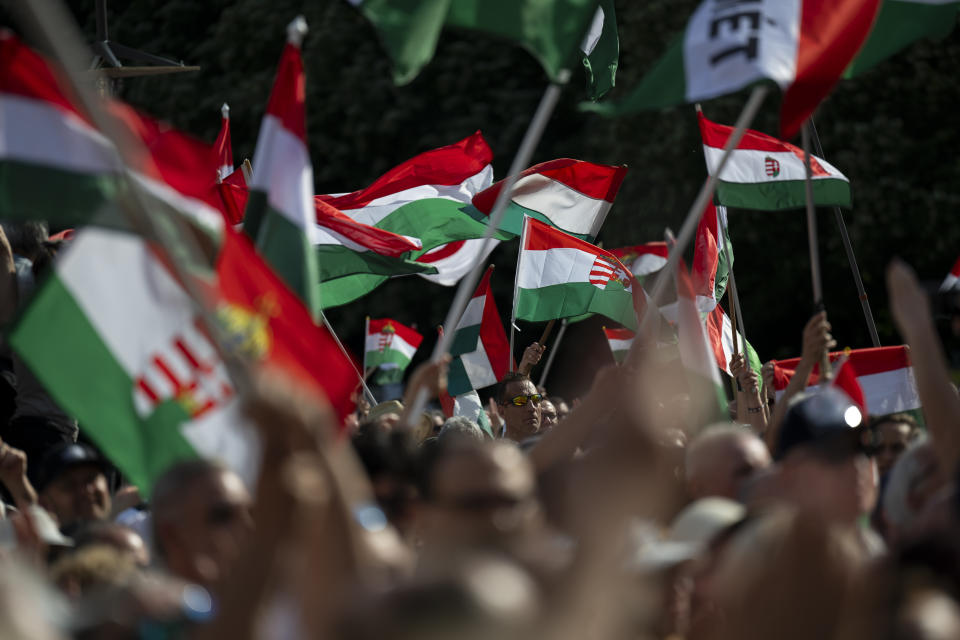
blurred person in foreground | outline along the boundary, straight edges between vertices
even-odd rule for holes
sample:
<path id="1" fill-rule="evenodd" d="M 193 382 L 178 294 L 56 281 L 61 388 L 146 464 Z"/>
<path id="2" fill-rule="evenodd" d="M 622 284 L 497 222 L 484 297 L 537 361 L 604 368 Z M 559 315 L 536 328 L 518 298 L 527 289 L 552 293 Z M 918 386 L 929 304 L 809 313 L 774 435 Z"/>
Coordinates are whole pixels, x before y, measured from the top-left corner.
<path id="1" fill-rule="evenodd" d="M 706 427 L 686 448 L 685 471 L 686 488 L 691 499 L 717 496 L 740 501 L 744 483 L 752 478 L 755 474 L 768 468 L 771 463 L 770 454 L 762 440 L 746 427 L 725 423 L 720 423 Z"/>

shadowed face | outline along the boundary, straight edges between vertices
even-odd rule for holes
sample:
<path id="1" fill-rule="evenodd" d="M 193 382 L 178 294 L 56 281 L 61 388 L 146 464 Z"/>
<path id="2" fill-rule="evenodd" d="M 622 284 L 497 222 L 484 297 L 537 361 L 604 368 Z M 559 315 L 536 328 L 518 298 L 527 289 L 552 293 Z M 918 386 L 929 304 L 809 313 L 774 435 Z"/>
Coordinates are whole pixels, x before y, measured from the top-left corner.
<path id="1" fill-rule="evenodd" d="M 509 383 L 506 387 L 500 400 L 500 407 L 506 427 L 506 436 L 518 442 L 536 434 L 540 430 L 541 423 L 540 400 L 531 397 L 539 394 L 531 380 L 519 380 Z"/>
<path id="2" fill-rule="evenodd" d="M 61 528 L 83 521 L 105 520 L 110 515 L 111 501 L 106 477 L 100 467 L 94 464 L 81 464 L 68 468 L 62 472 L 44 488 L 40 494 L 40 504 L 55 516 Z"/>

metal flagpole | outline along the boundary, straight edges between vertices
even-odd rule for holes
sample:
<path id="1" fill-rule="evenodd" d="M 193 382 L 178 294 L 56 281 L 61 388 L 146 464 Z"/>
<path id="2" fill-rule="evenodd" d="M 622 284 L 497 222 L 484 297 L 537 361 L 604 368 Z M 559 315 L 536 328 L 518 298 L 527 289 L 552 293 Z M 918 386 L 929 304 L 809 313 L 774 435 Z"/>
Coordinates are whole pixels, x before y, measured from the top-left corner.
<path id="1" fill-rule="evenodd" d="M 567 319 L 563 319 L 555 341 L 541 375 L 539 382 L 539 386 L 543 387 L 551 369 L 557 352 L 561 344 L 568 325 Z"/>
<path id="2" fill-rule="evenodd" d="M 676 241 L 675 249 L 669 252 L 667 263 L 661 271 L 670 275 L 676 267 L 677 261 L 692 238 L 704 209 L 716 190 L 717 177 L 709 174 L 685 218 Z M 769 89 L 766 85 L 757 85 L 753 89 L 748 100 L 736 121 L 734 131 L 728 139 L 716 171 L 717 176 L 722 172 L 733 150 L 739 142 L 756 115 Z M 658 278 L 651 298 L 656 309 L 661 305 L 670 278 Z M 638 330 L 638 336 L 644 336 L 653 317 L 658 314 L 646 313 Z M 632 361 L 634 353 L 639 351 L 643 338 L 634 341 L 626 361 Z"/>
<path id="3" fill-rule="evenodd" d="M 809 121 L 802 126 L 802 144 L 804 152 L 806 204 L 806 211 L 812 287 L 813 291 L 814 306 L 817 312 L 825 309 L 823 298 L 821 275 L 820 269 L 816 214 L 813 200 L 812 179 L 812 171 L 810 161 L 810 129 Z M 826 347 L 822 353 L 820 374 L 822 382 L 831 378 L 829 356 Z"/>
<path id="4" fill-rule="evenodd" d="M 376 405 L 378 402 L 368 387 L 364 375 L 356 367 L 352 358 L 343 345 L 335 331 L 327 319 L 322 310 L 320 310 L 320 317 L 323 324 L 328 330 L 348 362 L 350 363 L 357 376 L 368 399 L 371 403 L 371 407 Z M 364 360 L 366 357 L 366 349 L 364 349 Z"/>
<path id="5" fill-rule="evenodd" d="M 866 293 L 847 229 L 840 207 L 834 206 L 834 212 L 835 218 L 853 276 L 872 342 L 874 347 L 880 347 L 880 342 L 868 297 Z M 823 158 L 824 154 L 812 116 L 809 120 L 810 129 L 813 145 L 817 155 Z"/>
<path id="6" fill-rule="evenodd" d="M 462 279 L 443 325 L 444 330 L 431 358 L 436 361 L 449 351 L 455 332 L 455 328 L 467 305 L 482 274 L 483 266 L 493 241 L 493 237 L 503 218 L 519 173 L 528 166 L 534 151 L 555 108 L 563 88 L 563 83 L 550 83 L 543 95 L 510 167 L 508 176 L 504 181 L 488 220 L 488 226 L 482 240 L 483 244 L 468 275 Z M 409 415 L 416 416 L 423 410 L 427 401 L 427 390 L 421 389 L 416 395 Z M 564 84 L 571 74 L 567 69 L 561 79 Z"/>

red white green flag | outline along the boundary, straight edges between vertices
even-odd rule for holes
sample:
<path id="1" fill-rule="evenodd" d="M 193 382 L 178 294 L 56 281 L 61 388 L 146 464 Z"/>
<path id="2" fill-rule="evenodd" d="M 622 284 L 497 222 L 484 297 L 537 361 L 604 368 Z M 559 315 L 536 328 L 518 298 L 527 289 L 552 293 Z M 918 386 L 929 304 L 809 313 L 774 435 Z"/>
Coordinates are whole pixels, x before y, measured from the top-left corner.
<path id="1" fill-rule="evenodd" d="M 617 103 L 587 104 L 584 108 L 611 115 L 616 115 L 692 102 L 703 101 L 737 91 L 761 81 L 773 81 L 784 91 L 781 107 L 781 138 L 791 139 L 836 83 L 866 40 L 882 0 L 704 0 L 693 13 L 682 35 L 625 99 Z"/>
<path id="2" fill-rule="evenodd" d="M 566 158 L 540 163 L 524 171 L 518 176 L 511 193 L 511 197 L 499 229 L 514 236 L 520 235 L 525 216 L 539 220 L 577 237 L 592 242 L 596 237 L 615 199 L 627 171 L 627 167 L 602 165 Z M 473 205 L 484 215 L 489 216 L 504 184 L 502 180 L 474 196 Z"/>
<path id="3" fill-rule="evenodd" d="M 960 259 L 959 257 L 943 281 L 940 287 L 940 292 L 945 292 L 954 291 L 960 289 Z"/>
<path id="4" fill-rule="evenodd" d="M 863 393 L 868 413 L 872 416 L 880 416 L 920 409 L 921 405 L 907 346 L 894 346 L 853 350 L 830 353 L 830 359 L 834 366 L 846 357 L 856 374 L 856 378 Z M 785 390 L 795 372 L 800 358 L 774 361 L 775 385 L 778 396 Z M 808 389 L 819 385 L 819 364 L 816 364 L 807 384 Z"/>
<path id="5" fill-rule="evenodd" d="M 79 232 L 10 334 L 10 342 L 56 401 L 83 424 L 86 432 L 146 496 L 156 477 L 179 459 L 201 456 L 220 459 L 249 479 L 255 474 L 259 458 L 258 444 L 242 412 L 236 389 L 194 303 L 158 251 L 134 234 L 98 228 Z M 327 331 L 314 325 L 308 311 L 256 254 L 247 238 L 227 227 L 216 263 L 216 273 L 195 282 L 231 348 L 248 360 L 278 368 L 320 397 L 327 397 L 342 419 L 352 408 L 350 397 L 357 377 Z"/>
<path id="6" fill-rule="evenodd" d="M 275 81 L 259 133 L 253 163 L 254 170 L 249 201 L 244 221 L 244 230 L 255 242 L 260 252 L 292 289 L 298 293 L 313 313 L 318 314 L 320 310 L 319 269 L 313 247 L 315 212 L 313 201 L 313 176 L 306 138 L 305 77 L 300 47 L 307 25 L 301 16 L 288 25 L 287 41 L 282 54 Z"/>
<path id="7" fill-rule="evenodd" d="M 497 309 L 490 284 L 491 266 L 485 273 L 457 325 L 450 350 L 452 358 L 448 373 L 448 393 L 454 397 L 495 384 L 508 372 L 510 365 L 509 342 Z"/>
<path id="8" fill-rule="evenodd" d="M 444 285 L 454 285 L 466 272 L 481 249 L 479 241 L 471 241 L 483 237 L 486 227 L 485 219 L 470 206 L 473 196 L 491 185 L 493 177 L 492 151 L 478 131 L 459 142 L 422 153 L 390 170 L 364 189 L 344 194 L 316 196 L 355 220 L 396 234 L 419 239 L 423 248 L 412 256 L 418 261 L 438 270 L 437 275 L 421 274 L 426 278 Z M 364 295 L 387 280 L 384 276 L 358 276 L 324 284 L 322 288 L 324 307 L 330 307 L 348 303 Z"/>
<path id="9" fill-rule="evenodd" d="M 692 279 L 699 309 L 704 312 L 709 312 L 716 306 L 725 293 L 733 258 L 733 252 L 729 240 L 726 211 L 725 207 L 708 204 L 699 223 L 695 238 Z M 721 229 L 725 237 L 730 259 L 728 264 L 727 256 L 723 249 L 724 238 L 720 235 Z"/>
<path id="10" fill-rule="evenodd" d="M 125 229 L 131 226 L 115 200 L 129 189 L 121 174 L 125 169 L 153 210 L 159 208 L 182 217 L 215 235 L 223 225 L 224 205 L 216 190 L 213 169 L 216 165 L 213 148 L 138 113 L 125 104 L 110 99 L 103 104 L 119 126 L 126 129 L 128 135 L 140 140 L 145 154 L 126 159 L 132 164 L 125 168 L 111 142 L 97 130 L 70 91 L 59 85 L 53 64 L 24 45 L 12 33 L 0 30 L 0 217 L 12 220 L 45 219 L 58 226 L 75 227 L 93 224 Z"/>
<path id="11" fill-rule="evenodd" d="M 731 154 L 717 183 L 716 202 L 729 207 L 773 211 L 806 207 L 804 153 L 802 149 L 757 131 L 748 130 Z M 838 170 L 822 158 L 811 156 L 811 167 L 814 203 L 818 206 L 851 206 L 850 181 Z M 698 117 L 708 174 L 715 175 L 723 154 L 723 149 L 733 132 L 733 127 L 717 124 L 698 113 Z"/>
<path id="12" fill-rule="evenodd" d="M 676 276 L 677 286 L 677 344 L 681 361 L 686 372 L 691 395 L 697 402 L 701 400 L 711 406 L 716 402 L 716 414 L 720 416 L 727 405 L 726 396 L 719 373 L 719 369 L 697 306 L 694 285 L 682 260 L 678 265 Z"/>
<path id="13" fill-rule="evenodd" d="M 733 346 L 733 332 L 731 320 L 718 303 L 710 313 L 706 314 L 704 321 L 709 341 L 718 367 L 726 373 L 732 376 L 729 364 L 735 352 Z M 756 352 L 750 343 L 746 343 L 747 359 L 748 366 L 760 376 L 762 364 Z M 745 341 L 742 334 L 737 331 L 739 352 L 743 353 Z"/>
<path id="14" fill-rule="evenodd" d="M 406 369 L 424 337 L 411 328 L 389 318 L 368 319 L 366 329 L 364 364 L 364 370 L 375 367 L 379 369 L 373 380 L 378 384 L 387 384 L 400 382 Z"/>
<path id="15" fill-rule="evenodd" d="M 608 342 L 609 347 L 615 361 L 619 364 L 625 360 L 628 354 L 636 335 L 635 332 L 621 328 L 609 328 L 603 327 L 604 334 Z"/>
<path id="16" fill-rule="evenodd" d="M 645 276 L 657 272 L 666 264 L 668 257 L 667 246 L 665 242 L 651 242 L 640 245 L 611 249 L 610 252 L 621 260 L 635 276 Z"/>
<path id="17" fill-rule="evenodd" d="M 526 217 L 517 269 L 514 302 L 514 317 L 533 322 L 540 322 L 578 316 L 589 312 L 601 314 L 629 328 L 636 329 L 638 325 L 637 316 L 645 307 L 642 289 L 628 269 L 611 253 L 552 227 L 534 218 Z"/>

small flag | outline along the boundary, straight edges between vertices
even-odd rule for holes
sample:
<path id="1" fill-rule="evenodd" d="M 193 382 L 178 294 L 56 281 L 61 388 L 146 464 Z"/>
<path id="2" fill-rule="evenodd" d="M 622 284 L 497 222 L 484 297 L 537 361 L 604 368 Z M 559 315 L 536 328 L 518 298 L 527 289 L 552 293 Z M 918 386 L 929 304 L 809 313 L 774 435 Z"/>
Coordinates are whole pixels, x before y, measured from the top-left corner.
<path id="1" fill-rule="evenodd" d="M 600 99 L 614 86 L 619 59 L 619 45 L 614 0 L 600 0 L 589 31 L 580 47 L 584 55 L 583 61 L 587 82 L 588 97 L 595 101 Z"/>
<path id="2" fill-rule="evenodd" d="M 615 199 L 627 171 L 627 167 L 602 165 L 566 158 L 540 163 L 520 173 L 514 185 L 510 201 L 499 229 L 515 236 L 520 235 L 525 216 L 542 221 L 579 238 L 592 242 L 596 237 Z M 501 180 L 473 197 L 473 205 L 484 215 L 489 216 L 505 181 Z"/>
<path id="3" fill-rule="evenodd" d="M 364 369 L 378 367 L 379 371 L 375 374 L 374 382 L 378 384 L 387 384 L 400 382 L 407 367 L 423 339 L 422 335 L 410 328 L 389 318 L 382 319 L 368 319 L 365 346 Z"/>
<path id="4" fill-rule="evenodd" d="M 727 374 L 732 376 L 729 364 L 734 354 L 732 322 L 721 306 L 718 304 L 705 316 L 704 320 L 709 341 L 716 360 L 717 366 Z M 742 334 L 738 330 L 738 347 L 742 354 L 746 342 L 747 358 L 747 366 L 760 376 L 762 364 L 753 346 L 745 341 Z"/>
<path id="5" fill-rule="evenodd" d="M 907 346 L 895 346 L 852 350 L 848 352 L 835 352 L 830 354 L 830 360 L 835 363 L 846 354 L 856 374 L 857 381 L 863 390 L 866 408 L 871 416 L 879 416 L 919 409 L 921 405 Z M 787 360 L 775 361 L 775 386 L 778 398 L 786 388 L 799 362 L 799 358 Z M 816 364 L 808 384 L 808 388 L 817 385 L 819 381 L 819 364 Z"/>
<path id="6" fill-rule="evenodd" d="M 781 138 L 791 139 L 839 79 L 866 39 L 880 5 L 880 0 L 754 0 L 748 3 L 704 0 L 688 21 L 685 31 L 626 98 L 616 103 L 586 103 L 583 108 L 609 115 L 621 115 L 644 109 L 654 109 L 690 102 L 699 102 L 734 92 L 764 80 L 775 82 L 784 92 L 781 108 Z"/>
<path id="7" fill-rule="evenodd" d="M 693 284 L 682 260 L 678 265 L 676 277 L 677 283 L 677 336 L 680 359 L 687 374 L 691 397 L 695 400 L 705 402 L 711 408 L 707 413 L 714 414 L 714 408 L 716 417 L 722 416 L 727 406 L 726 397 L 713 351 L 710 346 L 696 303 Z"/>
<path id="8" fill-rule="evenodd" d="M 959 257 L 941 284 L 939 291 L 942 292 L 947 292 L 960 289 L 960 259 Z"/>
<path id="9" fill-rule="evenodd" d="M 726 290 L 731 264 L 734 258 L 727 227 L 726 207 L 708 204 L 698 226 L 695 238 L 692 277 L 698 308 L 704 312 L 711 311 L 722 298 Z M 729 264 L 722 244 L 724 240 L 720 235 L 721 228 L 726 239 L 730 260 Z"/>
<path id="10" fill-rule="evenodd" d="M 514 317 L 533 322 L 539 322 L 577 316 L 590 312 L 601 314 L 631 329 L 637 329 L 638 310 L 642 311 L 645 305 L 642 289 L 628 269 L 611 253 L 532 218 L 527 217 L 525 222 L 517 271 L 514 301 Z"/>
<path id="11" fill-rule="evenodd" d="M 448 393 L 452 396 L 457 396 L 495 384 L 506 375 L 510 366 L 509 342 L 497 309 L 490 284 L 492 268 L 488 268 L 467 306 L 457 325 L 450 351 L 452 359 L 448 372 Z"/>
<path id="12" fill-rule="evenodd" d="M 621 364 L 626 358 L 636 335 L 634 332 L 627 329 L 618 329 L 616 328 L 610 329 L 603 327 L 604 332 L 611 352 L 616 363 Z"/>
<path id="13" fill-rule="evenodd" d="M 738 145 L 731 153 L 717 184 L 716 201 L 724 206 L 772 211 L 806 207 L 805 182 L 806 174 L 803 149 L 759 132 L 747 130 Z M 818 206 L 851 206 L 849 179 L 822 158 L 810 156 L 814 203 Z M 715 175 L 723 154 L 723 150 L 734 128 L 713 123 L 698 113 L 708 174 Z"/>

